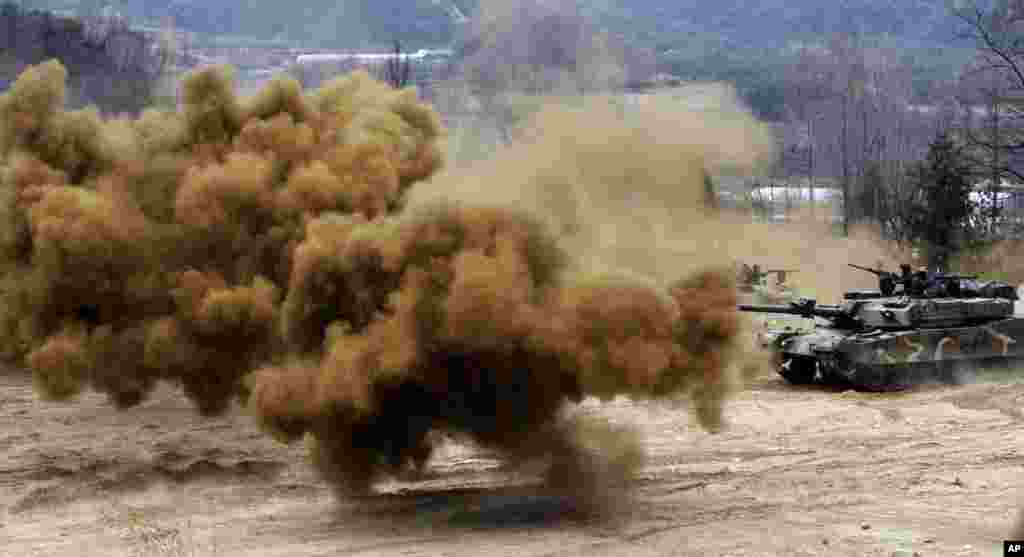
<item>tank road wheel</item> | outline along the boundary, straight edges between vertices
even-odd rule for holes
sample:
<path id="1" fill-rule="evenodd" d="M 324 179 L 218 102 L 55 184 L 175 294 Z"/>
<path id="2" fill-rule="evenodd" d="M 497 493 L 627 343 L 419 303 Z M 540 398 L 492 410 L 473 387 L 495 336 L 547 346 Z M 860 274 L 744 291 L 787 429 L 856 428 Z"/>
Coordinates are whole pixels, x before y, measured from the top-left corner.
<path id="1" fill-rule="evenodd" d="M 967 384 L 971 379 L 971 370 L 965 361 L 949 357 L 950 355 L 960 353 L 960 344 L 958 339 L 954 337 L 945 337 L 938 344 L 933 355 L 934 361 L 936 378 L 939 382 L 956 386 Z"/>
<path id="2" fill-rule="evenodd" d="M 935 362 L 936 370 L 936 377 L 939 382 L 954 386 L 960 386 L 965 385 L 971 382 L 972 372 L 970 368 L 965 362 L 951 359 L 948 359 Z"/>
<path id="3" fill-rule="evenodd" d="M 808 385 L 814 383 L 816 372 L 816 360 L 808 358 L 783 357 L 778 369 L 779 374 L 789 383 L 795 385 Z"/>
<path id="4" fill-rule="evenodd" d="M 908 387 L 904 375 L 907 371 L 897 366 L 869 365 L 860 364 L 855 367 L 854 377 L 852 381 L 856 390 L 870 392 L 892 392 L 904 390 Z"/>

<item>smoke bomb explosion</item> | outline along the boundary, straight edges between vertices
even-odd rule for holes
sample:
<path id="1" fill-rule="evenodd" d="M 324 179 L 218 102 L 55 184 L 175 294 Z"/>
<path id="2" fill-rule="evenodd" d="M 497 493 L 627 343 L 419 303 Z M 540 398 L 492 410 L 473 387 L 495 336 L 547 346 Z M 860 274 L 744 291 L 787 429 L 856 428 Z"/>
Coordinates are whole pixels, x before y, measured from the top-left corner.
<path id="1" fill-rule="evenodd" d="M 269 433 L 286 442 L 308 435 L 317 469 L 342 491 L 367 490 L 380 476 L 423 467 L 431 454 L 434 430 L 465 436 L 516 461 L 551 457 L 550 484 L 589 495 L 613 476 L 625 477 L 640 461 L 635 439 L 609 428 L 573 426 L 559 416 L 566 405 L 589 396 L 659 398 L 688 395 L 701 426 L 720 428 L 724 397 L 739 384 L 737 371 L 746 360 L 731 273 L 710 255 L 696 250 L 649 280 L 609 272 L 620 267 L 610 241 L 592 242 L 607 224 L 623 245 L 631 241 L 627 219 L 614 211 L 631 192 L 647 196 L 638 209 L 674 206 L 691 227 L 714 226 L 698 195 L 703 170 L 725 162 L 751 164 L 762 146 L 743 139 L 761 133 L 753 119 L 738 112 L 720 125 L 733 141 L 698 136 L 695 123 L 677 130 L 675 143 L 642 126 L 656 121 L 603 121 L 605 134 L 572 132 L 580 114 L 540 113 L 540 135 L 520 155 L 532 160 L 539 149 L 562 148 L 533 168 L 513 169 L 515 154 L 470 176 L 438 173 L 443 134 L 436 114 L 409 90 L 395 90 L 359 72 L 305 93 L 294 80 L 278 78 L 253 99 L 236 99 L 228 69 L 214 68 L 191 74 L 185 82 L 182 112 L 148 111 L 136 119 L 100 117 L 94 110 L 63 110 L 65 69 L 55 60 L 29 68 L 0 100 L 0 152 L 3 158 L 3 298 L 0 313 L 3 355 L 33 371 L 39 392 L 51 399 L 66 400 L 87 387 L 106 393 L 119 408 L 137 405 L 160 380 L 177 382 L 205 416 L 223 413 L 234 399 L 248 406 Z M 589 465 L 584 436 L 618 447 L 602 466 Z M 413 185 L 426 180 L 424 195 L 408 200 Z M 647 243 L 645 263 L 655 263 L 657 247 Z M 482 196 L 462 195 L 467 184 Z"/>

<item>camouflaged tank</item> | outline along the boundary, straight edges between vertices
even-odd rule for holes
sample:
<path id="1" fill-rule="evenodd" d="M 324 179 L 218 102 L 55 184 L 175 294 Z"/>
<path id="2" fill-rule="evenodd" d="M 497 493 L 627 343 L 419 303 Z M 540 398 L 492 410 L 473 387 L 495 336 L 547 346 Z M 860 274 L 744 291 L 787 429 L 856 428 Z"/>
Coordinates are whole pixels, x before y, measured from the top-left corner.
<path id="1" fill-rule="evenodd" d="M 843 303 L 836 305 L 819 305 L 812 299 L 803 298 L 785 305 L 739 305 L 740 311 L 795 315 L 815 320 L 812 329 L 802 331 L 791 328 L 770 328 L 760 334 L 762 345 L 773 350 L 778 373 L 793 385 L 818 383 L 869 391 L 899 390 L 926 382 L 960 383 L 978 367 L 999 366 L 1024 356 L 1024 315 L 1014 315 L 1014 304 L 1018 297 L 1015 287 L 1001 281 L 979 281 L 973 276 L 930 274 L 922 270 L 912 274 L 908 265 L 903 265 L 901 274 L 853 266 L 874 273 L 879 277 L 879 289 L 875 291 L 854 291 L 845 293 Z"/>

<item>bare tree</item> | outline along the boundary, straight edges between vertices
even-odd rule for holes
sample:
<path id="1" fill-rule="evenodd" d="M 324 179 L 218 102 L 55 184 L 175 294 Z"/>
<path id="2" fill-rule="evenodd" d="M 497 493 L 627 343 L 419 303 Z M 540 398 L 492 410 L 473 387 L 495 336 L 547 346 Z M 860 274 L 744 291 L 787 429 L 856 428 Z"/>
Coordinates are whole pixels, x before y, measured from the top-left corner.
<path id="1" fill-rule="evenodd" d="M 797 62 L 790 67 L 790 72 L 787 78 L 787 93 L 786 100 L 790 122 L 793 127 L 802 129 L 796 133 L 797 138 L 790 154 L 792 162 L 796 170 L 806 177 L 808 189 L 808 198 L 811 202 L 811 216 L 814 217 L 815 184 L 815 158 L 818 124 L 825 115 L 822 109 L 822 101 L 830 96 L 830 88 L 824 79 L 823 62 L 820 55 L 805 47 L 799 51 Z"/>
<path id="2" fill-rule="evenodd" d="M 395 88 L 400 89 L 406 87 L 410 81 L 412 62 L 404 55 L 400 41 L 394 40 L 393 56 L 387 60 L 385 68 L 385 81 Z"/>
<path id="3" fill-rule="evenodd" d="M 151 95 L 150 104 L 176 110 L 178 101 L 177 90 L 177 78 L 176 71 L 179 64 L 179 54 L 180 50 L 177 38 L 177 32 L 172 17 L 165 17 L 161 23 L 161 29 L 157 46 L 158 50 L 158 59 L 157 82 L 154 86 Z"/>
<path id="4" fill-rule="evenodd" d="M 515 3 L 502 0 L 482 0 L 464 41 L 458 49 L 459 64 L 452 77 L 463 81 L 474 104 L 478 104 L 480 116 L 502 141 L 508 141 L 517 123 L 534 105 L 533 97 L 550 95 L 564 96 L 624 90 L 627 82 L 642 80 L 644 71 L 653 73 L 654 61 L 647 58 L 648 52 L 638 52 L 623 41 L 600 30 L 585 14 L 575 0 L 523 0 Z"/>
<path id="5" fill-rule="evenodd" d="M 990 7 L 985 7 L 974 0 L 965 0 L 953 11 L 961 23 L 961 37 L 974 41 L 978 49 L 978 58 L 971 73 L 995 75 L 1000 89 L 987 97 L 987 104 L 992 115 L 998 114 L 998 128 L 988 127 L 988 133 L 978 133 L 969 127 L 963 130 L 967 142 L 978 150 L 1004 154 L 992 167 L 1004 176 L 1012 176 L 1024 181 L 1024 169 L 1014 163 L 1024 152 L 1024 127 L 1020 126 L 1024 118 L 1024 12 L 1018 2 L 1001 1 Z M 998 134 L 990 133 L 997 128 Z"/>
<path id="6" fill-rule="evenodd" d="M 806 128 L 807 144 L 804 148 L 804 163 L 800 165 L 808 177 L 809 187 L 813 188 L 814 176 L 820 169 L 826 175 L 837 176 L 841 187 L 842 229 L 846 235 L 849 223 L 854 217 L 852 202 L 854 181 L 861 173 L 860 169 L 865 163 L 869 144 L 859 144 L 858 135 L 866 138 L 871 137 L 869 107 L 865 98 L 869 91 L 868 78 L 862 47 L 857 36 L 842 32 L 832 38 L 827 47 L 814 52 L 807 50 L 803 51 L 794 73 L 794 79 L 799 85 L 791 97 L 795 102 L 794 113 Z"/>
<path id="7" fill-rule="evenodd" d="M 999 200 L 1003 179 L 1008 175 L 1003 164 L 1008 158 L 1005 149 L 1006 136 L 1013 132 L 1005 113 L 1006 83 L 1005 75 L 999 72 L 972 69 L 966 73 L 963 79 L 960 100 L 963 116 L 956 135 L 966 144 L 965 156 L 988 184 L 985 193 L 984 211 L 987 223 L 986 234 L 994 238 L 998 233 L 1001 211 Z"/>
<path id="8" fill-rule="evenodd" d="M 843 236 L 847 235 L 851 218 L 851 182 L 853 177 L 851 129 L 853 108 L 864 87 L 863 67 L 858 59 L 860 54 L 855 43 L 855 38 L 845 33 L 836 36 L 832 42 L 831 49 L 835 62 L 832 81 L 840 102 L 840 134 L 838 140 L 838 145 L 840 160 L 840 178 L 843 212 L 842 226 Z"/>
<path id="9" fill-rule="evenodd" d="M 836 34 L 828 44 L 806 46 L 800 51 L 787 76 L 785 165 L 790 176 L 804 176 L 811 194 L 823 179 L 832 179 L 841 190 L 843 229 L 855 220 L 870 219 L 878 222 L 895 237 L 899 235 L 902 217 L 896 209 L 909 192 L 906 169 L 911 163 L 923 159 L 936 132 L 947 128 L 949 110 L 935 110 L 934 107 L 948 105 L 949 92 L 938 86 L 933 101 L 913 102 L 911 70 L 900 61 L 901 53 L 871 42 L 856 34 Z"/>

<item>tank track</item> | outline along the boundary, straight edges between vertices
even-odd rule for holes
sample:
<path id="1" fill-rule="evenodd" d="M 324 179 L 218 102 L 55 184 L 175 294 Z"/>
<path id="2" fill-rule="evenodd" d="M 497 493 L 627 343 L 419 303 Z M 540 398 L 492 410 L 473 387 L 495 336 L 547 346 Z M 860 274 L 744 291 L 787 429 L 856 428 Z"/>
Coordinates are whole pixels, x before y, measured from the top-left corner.
<path id="1" fill-rule="evenodd" d="M 1004 368 L 1016 363 L 1022 363 L 1021 359 L 994 358 L 971 360 L 956 360 L 878 365 L 856 364 L 837 370 L 823 370 L 815 358 L 806 356 L 785 355 L 778 359 L 777 372 L 791 385 L 821 385 L 836 388 L 847 388 L 865 392 L 893 392 L 902 391 L 918 385 L 938 383 L 952 385 L 959 385 L 970 382 L 976 369 Z"/>

